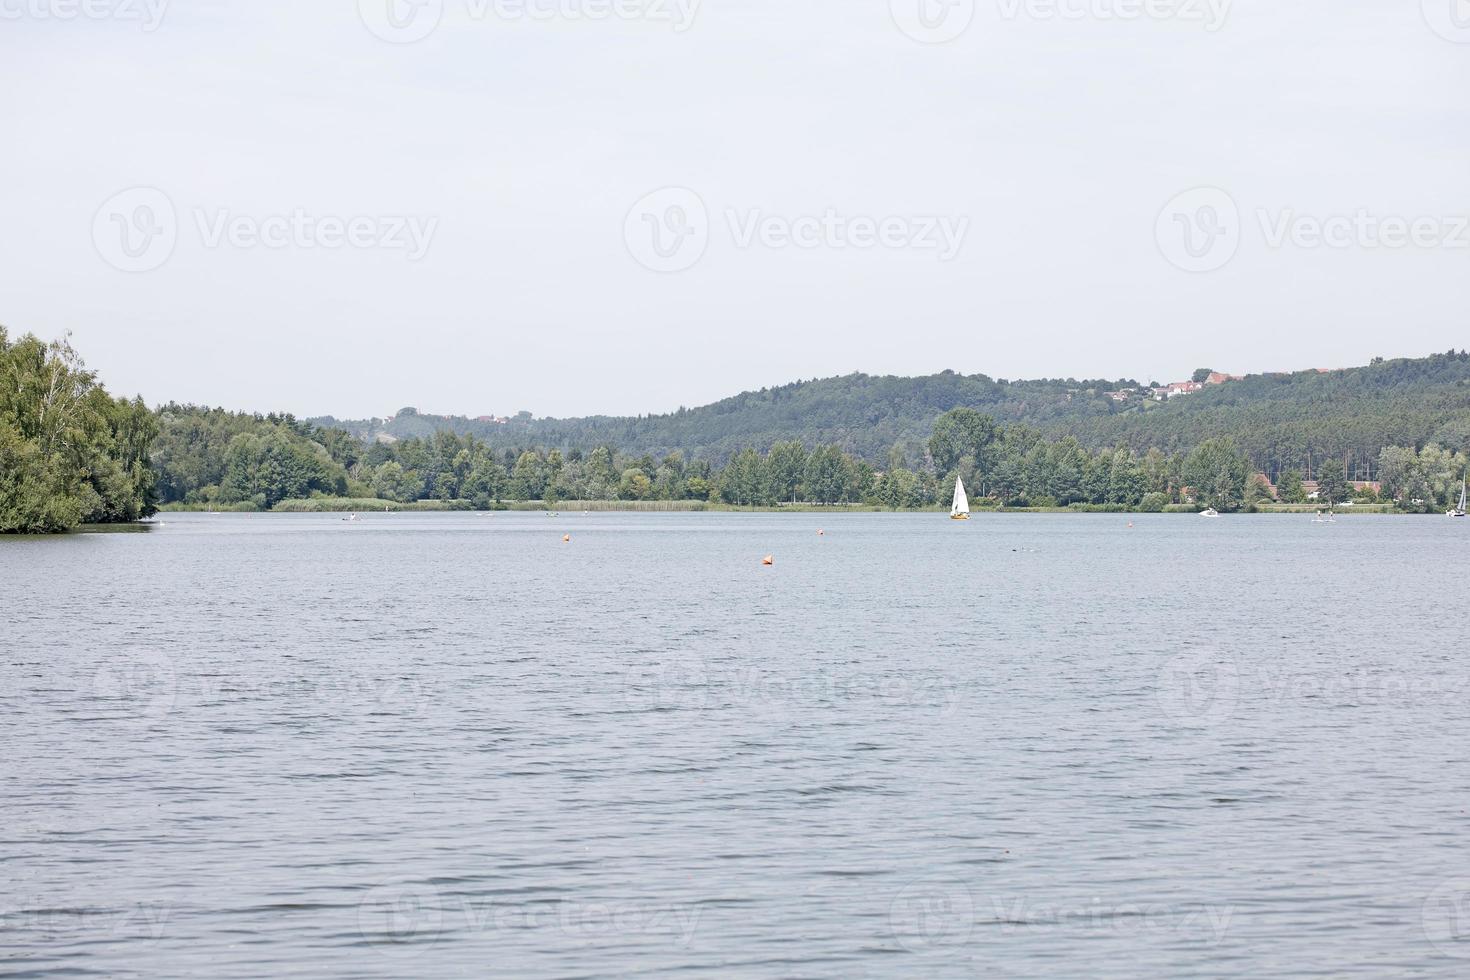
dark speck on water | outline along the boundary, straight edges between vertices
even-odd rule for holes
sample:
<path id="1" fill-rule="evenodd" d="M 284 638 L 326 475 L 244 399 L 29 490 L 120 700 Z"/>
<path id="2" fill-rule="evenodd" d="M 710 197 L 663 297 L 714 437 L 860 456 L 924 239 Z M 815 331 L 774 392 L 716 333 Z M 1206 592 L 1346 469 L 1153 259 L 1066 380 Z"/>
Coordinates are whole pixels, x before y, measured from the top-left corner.
<path id="1" fill-rule="evenodd" d="M 0 973 L 28 976 L 978 977 L 1470 976 L 1470 869 L 1465 860 L 1470 769 L 1465 601 L 1470 527 L 1438 518 L 1356 518 L 1323 531 L 1304 516 L 1139 516 L 1129 530 L 1113 515 L 824 515 L 408 514 L 168 516 L 149 532 L 0 540 L 0 736 Z"/>

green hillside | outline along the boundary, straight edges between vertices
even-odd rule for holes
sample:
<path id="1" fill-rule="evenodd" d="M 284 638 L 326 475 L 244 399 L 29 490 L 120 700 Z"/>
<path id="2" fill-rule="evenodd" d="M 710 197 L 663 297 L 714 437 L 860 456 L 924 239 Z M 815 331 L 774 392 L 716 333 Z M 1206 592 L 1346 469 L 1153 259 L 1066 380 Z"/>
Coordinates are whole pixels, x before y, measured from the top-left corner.
<path id="1" fill-rule="evenodd" d="M 601 445 L 657 456 L 676 451 L 721 465 L 747 445 L 763 452 L 778 441 L 796 439 L 808 445 L 834 445 L 874 465 L 921 465 L 935 418 L 956 407 L 975 408 L 1007 424 L 1024 423 L 1049 437 L 1072 436 L 1091 449 L 1125 445 L 1137 450 L 1185 451 L 1213 437 L 1230 437 L 1272 478 L 1289 468 L 1312 473 L 1324 459 L 1343 463 L 1354 478 L 1372 479 L 1383 446 L 1421 446 L 1433 442 L 1460 452 L 1470 447 L 1470 354 L 1452 352 L 1418 359 L 1375 360 L 1371 365 L 1339 371 L 1254 375 L 1157 402 L 1145 389 L 1118 401 L 1108 394 L 1141 387 L 1134 380 L 1070 380 L 1007 381 L 948 372 L 920 378 L 855 375 L 801 382 L 741 394 L 706 406 L 657 416 L 486 421 L 427 415 L 407 408 L 388 421 L 342 422 L 331 418 L 314 420 L 319 425 L 343 428 L 361 437 L 423 438 L 442 431 L 475 436 L 497 450 L 537 447 L 587 451 Z"/>

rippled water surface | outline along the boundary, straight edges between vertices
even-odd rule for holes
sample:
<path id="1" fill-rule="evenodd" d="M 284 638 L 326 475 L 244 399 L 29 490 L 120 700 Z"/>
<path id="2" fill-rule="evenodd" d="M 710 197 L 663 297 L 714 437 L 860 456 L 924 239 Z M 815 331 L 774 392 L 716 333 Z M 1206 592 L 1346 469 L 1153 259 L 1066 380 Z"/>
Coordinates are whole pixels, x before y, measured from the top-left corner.
<path id="1" fill-rule="evenodd" d="M 171 515 L 147 533 L 0 540 L 4 609 L 0 648 L 0 973 L 127 976 L 1201 976 L 1470 976 L 1470 672 L 1466 672 L 1470 525 L 1441 518 L 1346 518 L 1331 527 L 1286 517 L 987 516 L 959 525 L 939 515 L 378 515 L 353 524 L 332 515 Z"/>

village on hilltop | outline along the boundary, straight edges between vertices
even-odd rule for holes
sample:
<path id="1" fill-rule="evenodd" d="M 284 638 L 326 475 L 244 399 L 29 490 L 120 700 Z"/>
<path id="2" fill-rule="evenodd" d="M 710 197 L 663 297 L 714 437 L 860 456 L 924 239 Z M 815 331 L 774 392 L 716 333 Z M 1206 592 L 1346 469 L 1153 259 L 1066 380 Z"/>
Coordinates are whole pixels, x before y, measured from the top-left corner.
<path id="1" fill-rule="evenodd" d="M 1232 375 L 1211 371 L 1200 380 L 1183 381 L 1150 388 L 1125 388 L 1110 392 L 1107 395 L 1116 402 L 1125 402 L 1133 398 L 1151 398 L 1156 401 L 1162 401 L 1182 395 L 1198 392 L 1209 386 L 1222 384 L 1232 381 L 1244 380 L 1242 376 Z"/>

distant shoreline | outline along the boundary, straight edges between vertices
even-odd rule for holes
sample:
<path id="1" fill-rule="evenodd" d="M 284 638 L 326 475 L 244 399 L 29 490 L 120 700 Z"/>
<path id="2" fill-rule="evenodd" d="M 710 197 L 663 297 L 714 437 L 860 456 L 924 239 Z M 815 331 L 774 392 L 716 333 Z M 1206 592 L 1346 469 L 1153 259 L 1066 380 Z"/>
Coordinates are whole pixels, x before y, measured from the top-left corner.
<path id="1" fill-rule="evenodd" d="M 265 511 L 250 505 L 216 505 L 173 503 L 159 507 L 159 513 L 315 513 L 456 512 L 467 513 L 492 512 L 572 513 L 580 511 L 614 513 L 790 513 L 819 514 L 876 513 L 946 514 L 948 508 L 936 507 L 894 509 L 864 504 L 840 504 L 824 505 L 804 503 L 770 506 L 745 506 L 695 501 L 564 501 L 549 505 L 542 501 L 500 503 L 487 508 L 475 508 L 467 501 L 422 501 L 402 503 L 368 499 L 316 498 L 303 500 L 286 500 Z M 1071 507 L 975 507 L 971 514 L 1150 514 L 1198 515 L 1202 508 L 1194 505 L 1170 505 L 1160 512 L 1090 504 Z M 1337 516 L 1367 515 L 1384 516 L 1416 516 L 1387 504 L 1360 504 L 1336 508 Z M 1314 504 L 1271 504 L 1236 513 L 1310 515 L 1326 509 Z"/>

